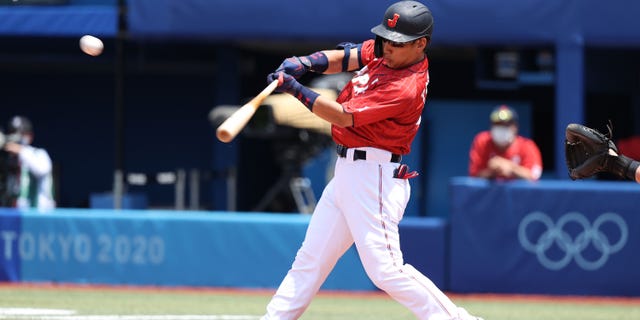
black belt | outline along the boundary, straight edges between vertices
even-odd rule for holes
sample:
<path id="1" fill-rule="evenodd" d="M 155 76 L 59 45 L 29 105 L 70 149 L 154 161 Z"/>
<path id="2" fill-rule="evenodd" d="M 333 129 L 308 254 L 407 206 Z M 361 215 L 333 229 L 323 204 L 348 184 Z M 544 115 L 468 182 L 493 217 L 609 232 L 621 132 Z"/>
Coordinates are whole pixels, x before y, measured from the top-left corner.
<path id="1" fill-rule="evenodd" d="M 353 156 L 353 160 L 365 160 L 367 159 L 365 150 L 354 150 Z M 347 153 L 348 147 L 341 145 L 337 145 L 337 152 L 338 156 L 343 157 L 343 158 L 347 156 Z M 390 161 L 391 162 L 396 163 L 400 163 L 403 157 L 399 154 L 392 154 Z"/>

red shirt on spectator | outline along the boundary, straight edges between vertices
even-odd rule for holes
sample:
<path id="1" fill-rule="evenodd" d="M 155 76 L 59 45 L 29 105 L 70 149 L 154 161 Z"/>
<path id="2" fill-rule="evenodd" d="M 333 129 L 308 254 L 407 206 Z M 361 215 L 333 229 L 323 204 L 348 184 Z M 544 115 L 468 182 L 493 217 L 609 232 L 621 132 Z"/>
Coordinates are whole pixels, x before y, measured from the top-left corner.
<path id="1" fill-rule="evenodd" d="M 528 168 L 531 173 L 532 180 L 538 180 L 542 173 L 542 162 L 541 153 L 534 141 L 522 136 L 517 136 L 511 144 L 506 149 L 502 150 L 493 143 L 490 131 L 484 131 L 477 134 L 474 139 L 470 151 L 469 176 L 477 176 L 480 171 L 488 167 L 490 161 L 495 155 L 509 160 L 521 166 Z M 513 179 L 518 177 L 496 174 L 495 179 Z"/>
<path id="2" fill-rule="evenodd" d="M 616 144 L 619 150 L 619 153 L 623 154 L 628 157 L 638 161 L 640 161 L 640 136 L 631 136 L 631 137 L 620 139 Z"/>

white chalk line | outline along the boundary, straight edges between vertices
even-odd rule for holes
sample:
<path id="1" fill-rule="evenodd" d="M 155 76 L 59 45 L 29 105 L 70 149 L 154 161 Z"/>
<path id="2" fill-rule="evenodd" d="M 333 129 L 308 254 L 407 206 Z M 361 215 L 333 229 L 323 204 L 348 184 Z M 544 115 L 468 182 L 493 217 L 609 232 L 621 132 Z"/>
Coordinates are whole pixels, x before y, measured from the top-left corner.
<path id="1" fill-rule="evenodd" d="M 25 308 L 0 308 L 0 319 L 5 320 L 86 320 L 256 320 L 260 318 L 259 316 L 247 315 L 77 315 L 75 310 L 53 309 Z"/>
<path id="2" fill-rule="evenodd" d="M 55 309 L 33 308 L 4 308 L 0 307 L 0 316 L 21 316 L 44 315 L 72 315 L 76 313 L 76 310 Z"/>
<path id="3" fill-rule="evenodd" d="M 27 320 L 25 319 L 34 320 L 256 320 L 261 318 L 257 316 L 231 315 L 68 315 L 27 315 L 23 316 L 17 315 L 4 316 L 0 315 L 0 319 L 9 320 Z"/>

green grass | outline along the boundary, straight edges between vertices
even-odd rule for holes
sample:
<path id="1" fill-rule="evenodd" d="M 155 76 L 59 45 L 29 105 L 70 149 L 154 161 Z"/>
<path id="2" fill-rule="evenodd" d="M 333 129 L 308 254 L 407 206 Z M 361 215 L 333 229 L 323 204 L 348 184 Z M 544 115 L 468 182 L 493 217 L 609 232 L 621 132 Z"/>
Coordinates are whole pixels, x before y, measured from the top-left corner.
<path id="1" fill-rule="evenodd" d="M 260 316 L 263 312 L 273 292 L 240 291 L 165 289 L 160 290 L 134 288 L 47 286 L 23 286 L 9 285 L 0 287 L 0 308 L 39 308 L 76 310 L 78 315 L 251 315 Z M 454 295 L 453 300 L 460 306 L 464 307 L 473 314 L 483 317 L 487 320 L 578 320 L 640 319 L 640 299 L 615 300 L 577 299 L 533 299 L 523 298 L 511 299 L 493 296 L 462 296 Z M 350 294 L 321 293 L 313 301 L 301 320 L 323 320 L 342 319 L 355 320 L 388 319 L 409 320 L 415 318 L 409 311 L 383 294 Z"/>
<path id="2" fill-rule="evenodd" d="M 567 300 L 559 299 L 557 302 L 550 299 L 543 301 L 521 301 L 505 300 L 471 301 L 464 299 L 459 299 L 458 303 L 463 306 L 486 319 L 505 320 L 509 319 L 518 320 L 544 320 L 548 319 L 561 320 L 609 320 L 611 319 L 622 320 L 640 319 L 640 301 L 636 300 L 635 304 L 616 302 L 596 302 Z"/>

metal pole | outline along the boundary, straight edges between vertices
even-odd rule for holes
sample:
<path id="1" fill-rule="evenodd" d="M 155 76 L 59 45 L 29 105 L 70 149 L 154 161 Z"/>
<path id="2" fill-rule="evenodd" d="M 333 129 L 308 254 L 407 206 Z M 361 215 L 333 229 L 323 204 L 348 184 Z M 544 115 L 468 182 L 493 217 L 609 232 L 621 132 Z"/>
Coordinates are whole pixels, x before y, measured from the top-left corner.
<path id="1" fill-rule="evenodd" d="M 228 170 L 226 178 L 227 190 L 227 211 L 231 212 L 236 211 L 236 202 L 237 180 L 237 170 L 235 166 L 231 166 Z"/>
<path id="2" fill-rule="evenodd" d="M 185 187 L 186 173 L 184 169 L 178 169 L 177 172 L 175 184 L 175 210 L 184 210 L 185 206 Z"/>
<path id="3" fill-rule="evenodd" d="M 200 206 L 199 207 L 200 179 L 200 174 L 198 169 L 192 169 L 190 172 L 190 209 L 193 210 L 198 210 Z"/>
<path id="4" fill-rule="evenodd" d="M 126 20 L 125 16 L 126 6 L 126 0 L 118 0 L 118 28 L 115 40 L 115 59 L 114 82 L 115 86 L 114 99 L 114 121 L 115 141 L 114 178 L 113 191 L 114 209 L 120 209 L 122 206 L 122 198 L 124 191 L 123 175 L 124 151 L 124 137 L 123 139 L 124 115 L 124 42 L 126 27 Z"/>

